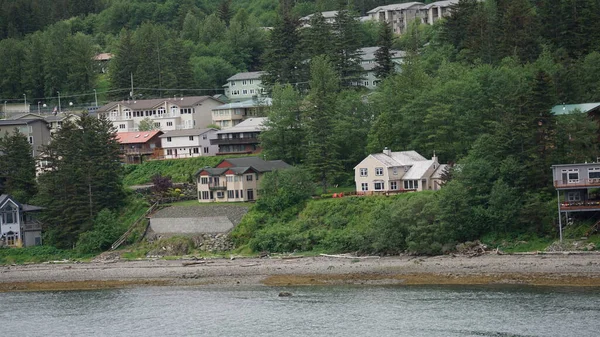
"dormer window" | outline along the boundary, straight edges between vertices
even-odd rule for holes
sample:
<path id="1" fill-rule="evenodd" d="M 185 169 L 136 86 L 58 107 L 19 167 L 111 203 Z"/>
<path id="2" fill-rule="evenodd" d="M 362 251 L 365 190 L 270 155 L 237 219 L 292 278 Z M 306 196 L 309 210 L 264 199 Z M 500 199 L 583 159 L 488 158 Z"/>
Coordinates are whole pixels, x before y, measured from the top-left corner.
<path id="1" fill-rule="evenodd" d="M 18 222 L 17 219 L 18 218 L 17 213 L 17 208 L 12 206 L 9 203 L 4 209 L 2 213 L 2 217 L 3 223 L 8 224 L 14 224 Z"/>

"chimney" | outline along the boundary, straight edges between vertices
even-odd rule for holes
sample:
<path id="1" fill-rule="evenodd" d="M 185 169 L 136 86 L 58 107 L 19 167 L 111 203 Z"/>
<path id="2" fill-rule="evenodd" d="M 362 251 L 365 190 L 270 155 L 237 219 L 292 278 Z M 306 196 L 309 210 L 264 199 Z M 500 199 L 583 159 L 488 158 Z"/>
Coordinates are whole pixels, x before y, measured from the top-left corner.
<path id="1" fill-rule="evenodd" d="M 383 155 L 384 154 L 388 156 L 391 156 L 391 150 L 389 150 L 386 146 L 383 151 Z"/>

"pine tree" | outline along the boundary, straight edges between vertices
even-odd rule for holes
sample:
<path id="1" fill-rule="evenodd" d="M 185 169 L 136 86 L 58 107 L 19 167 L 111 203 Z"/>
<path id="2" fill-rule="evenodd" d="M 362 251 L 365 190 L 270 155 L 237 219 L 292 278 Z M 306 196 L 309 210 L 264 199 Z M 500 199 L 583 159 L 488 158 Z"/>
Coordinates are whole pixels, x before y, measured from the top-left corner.
<path id="1" fill-rule="evenodd" d="M 123 29 L 120 34 L 120 39 L 118 44 L 116 53 L 110 63 L 110 71 L 109 71 L 111 87 L 112 90 L 121 89 L 124 91 L 120 92 L 114 92 L 113 97 L 127 98 L 129 91 L 125 88 L 130 88 L 131 84 L 131 77 L 136 71 L 138 62 L 134 55 L 136 55 L 132 38 L 131 32 L 127 30 Z"/>
<path id="2" fill-rule="evenodd" d="M 28 202 L 36 193 L 37 188 L 36 183 L 36 172 L 35 161 L 32 155 L 32 148 L 28 141 L 27 137 L 15 129 L 13 134 L 6 133 L 4 137 L 0 137 L 0 174 L 0 178 L 4 180 L 4 191 L 0 191 L 0 193 L 12 194 L 19 202 Z"/>
<path id="3" fill-rule="evenodd" d="M 333 56 L 331 45 L 333 36 L 331 29 L 331 25 L 326 22 L 321 12 L 317 12 L 312 15 L 309 22 L 309 27 L 303 28 L 303 40 L 305 44 L 304 48 L 308 54 L 308 59 L 319 55 L 326 55 L 330 57 Z"/>
<path id="4" fill-rule="evenodd" d="M 381 23 L 379 32 L 378 45 L 379 47 L 375 53 L 376 66 L 375 67 L 375 74 L 378 79 L 384 79 L 393 74 L 395 70 L 395 66 L 392 60 L 392 52 L 391 50 L 393 42 L 393 33 L 392 29 L 390 25 L 386 23 Z"/>
<path id="5" fill-rule="evenodd" d="M 301 38 L 298 31 L 299 25 L 299 21 L 292 13 L 292 0 L 280 0 L 280 6 L 277 19 L 269 38 L 266 49 L 263 55 L 263 59 L 265 75 L 262 78 L 263 85 L 268 89 L 277 83 L 282 84 L 290 83 L 297 84 L 305 80 L 305 76 L 303 70 L 302 57 L 300 49 L 301 42 Z"/>
<path id="6" fill-rule="evenodd" d="M 360 24 L 356 15 L 351 9 L 343 9 L 338 11 L 333 24 L 333 31 L 334 37 L 332 62 L 340 80 L 341 85 L 347 87 L 354 86 L 358 84 L 362 78 L 362 69 L 359 49 L 360 47 L 360 41 L 358 37 L 359 25 Z"/>
<path id="7" fill-rule="evenodd" d="M 66 122 L 58 132 L 54 134 L 52 142 L 43 149 L 44 159 L 48 164 L 49 171 L 39 176 L 39 193 L 37 201 L 46 208 L 42 219 L 48 226 L 46 232 L 50 243 L 63 248 L 70 248 L 77 242 L 79 235 L 90 228 L 98 212 L 103 209 L 117 210 L 123 205 L 124 195 L 122 183 L 122 170 L 120 162 L 120 147 L 115 137 L 116 131 L 109 120 L 92 117 L 86 114 L 75 122 Z"/>
<path id="8" fill-rule="evenodd" d="M 217 10 L 217 14 L 220 20 L 222 21 L 228 26 L 233 15 L 231 9 L 231 0 L 221 0 L 221 1 L 218 6 Z"/>
<path id="9" fill-rule="evenodd" d="M 311 60 L 310 72 L 311 76 L 309 83 L 311 89 L 306 99 L 307 107 L 304 116 L 304 125 L 306 132 L 306 163 L 315 180 L 320 181 L 324 192 L 339 174 L 341 168 L 338 147 L 333 136 L 335 129 L 335 122 L 337 118 L 336 105 L 336 99 L 339 88 L 339 80 L 331 62 L 326 57 L 318 56 Z"/>

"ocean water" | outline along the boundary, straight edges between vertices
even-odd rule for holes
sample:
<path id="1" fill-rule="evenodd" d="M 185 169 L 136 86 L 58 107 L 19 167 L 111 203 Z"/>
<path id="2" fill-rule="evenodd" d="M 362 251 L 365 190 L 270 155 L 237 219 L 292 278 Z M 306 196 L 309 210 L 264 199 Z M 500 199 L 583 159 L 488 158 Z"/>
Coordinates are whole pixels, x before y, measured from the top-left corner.
<path id="1" fill-rule="evenodd" d="M 600 288 L 543 288 L 508 286 L 451 287 L 445 286 L 313 286 L 308 287 L 250 287 L 228 288 L 184 287 L 149 287 L 92 291 L 0 293 L 0 336 L 245 336 L 413 336 L 487 336 L 502 337 L 517 336 L 600 337 Z M 277 297 L 280 291 L 292 292 L 293 297 Z"/>

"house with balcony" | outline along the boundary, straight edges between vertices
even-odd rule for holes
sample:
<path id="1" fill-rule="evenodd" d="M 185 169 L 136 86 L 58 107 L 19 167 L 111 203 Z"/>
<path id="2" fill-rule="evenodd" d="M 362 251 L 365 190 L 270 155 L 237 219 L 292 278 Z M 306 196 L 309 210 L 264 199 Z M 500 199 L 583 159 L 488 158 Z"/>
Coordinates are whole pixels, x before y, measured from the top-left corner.
<path id="1" fill-rule="evenodd" d="M 439 1 L 435 2 L 425 5 L 422 9 L 423 23 L 427 24 L 432 25 L 440 19 L 451 15 L 452 6 L 458 4 L 459 0 L 446 0 L 444 1 Z"/>
<path id="2" fill-rule="evenodd" d="M 199 128 L 205 128 L 212 123 L 212 109 L 223 104 L 222 102 L 210 96 L 190 96 L 188 97 L 180 97 L 140 100 L 132 100 L 116 102 L 111 102 L 99 108 L 97 112 L 99 118 L 105 117 L 111 121 L 118 132 L 133 132 L 139 130 L 139 123 L 143 120 L 147 118 L 151 120 L 155 127 L 163 131 Z"/>
<path id="3" fill-rule="evenodd" d="M 226 159 L 213 168 L 205 168 L 198 170 L 195 174 L 198 193 L 198 201 L 203 203 L 212 202 L 231 202 L 254 201 L 259 197 L 259 183 L 264 173 L 276 170 L 290 168 L 291 166 L 283 161 L 279 160 L 266 161 L 258 157 L 242 157 Z"/>
<path id="4" fill-rule="evenodd" d="M 446 164 L 439 164 L 437 157 L 434 155 L 431 159 L 427 159 L 415 151 L 409 151 L 393 152 L 386 148 L 382 153 L 370 154 L 354 168 L 356 189 L 358 194 L 385 194 L 427 190 L 439 190 L 443 183 L 442 177 L 443 173 L 447 168 Z"/>
<path id="5" fill-rule="evenodd" d="M 261 78 L 264 72 L 260 71 L 255 72 L 248 72 L 238 73 L 228 78 L 227 83 L 223 86 L 225 94 L 231 102 L 243 101 L 257 97 L 263 96 L 265 93 L 262 83 Z"/>
<path id="6" fill-rule="evenodd" d="M 162 155 L 161 141 L 160 136 L 164 133 L 159 130 L 151 130 L 153 131 L 129 132 L 121 132 L 116 134 L 117 140 L 120 144 L 123 162 L 127 164 L 139 164 L 148 159 L 153 158 L 158 158 Z"/>
<path id="7" fill-rule="evenodd" d="M 213 124 L 218 126 L 223 130 L 234 126 L 251 117 L 262 117 L 268 115 L 268 109 L 272 104 L 272 99 L 266 97 L 264 98 L 256 98 L 239 102 L 225 104 L 213 109 L 213 116 L 212 118 Z"/>
<path id="8" fill-rule="evenodd" d="M 197 157 L 204 156 L 215 156 L 218 150 L 218 146 L 210 144 L 210 139 L 216 139 L 216 135 L 217 129 L 209 128 L 205 129 L 191 129 L 167 131 L 167 132 L 159 136 L 163 153 L 161 158 L 169 159 Z"/>
<path id="9" fill-rule="evenodd" d="M 218 145 L 218 150 L 217 155 L 242 154 L 251 154 L 261 152 L 259 134 L 265 129 L 264 124 L 268 118 L 264 117 L 254 117 L 245 120 L 242 122 L 230 128 L 223 130 L 216 131 L 217 138 L 211 140 L 211 145 Z"/>
<path id="10" fill-rule="evenodd" d="M 0 120 L 0 137 L 4 137 L 6 133 L 12 134 L 16 128 L 21 134 L 26 136 L 33 149 L 33 157 L 38 158 L 41 153 L 43 146 L 48 145 L 51 139 L 51 131 L 48 122 L 41 118 L 33 118 L 30 119 Z"/>
<path id="11" fill-rule="evenodd" d="M 418 2 L 408 2 L 406 3 L 386 5 L 377 7 L 367 12 L 372 21 L 373 20 L 390 24 L 394 33 L 400 35 L 405 33 L 411 23 L 416 20 L 422 21 L 422 11 L 425 5 L 424 3 Z"/>
<path id="12" fill-rule="evenodd" d="M 42 208 L 37 206 L 22 204 L 11 196 L 6 194 L 0 194 L 0 246 L 16 247 L 25 246 L 33 246 L 42 244 L 42 225 L 37 219 Z"/>

